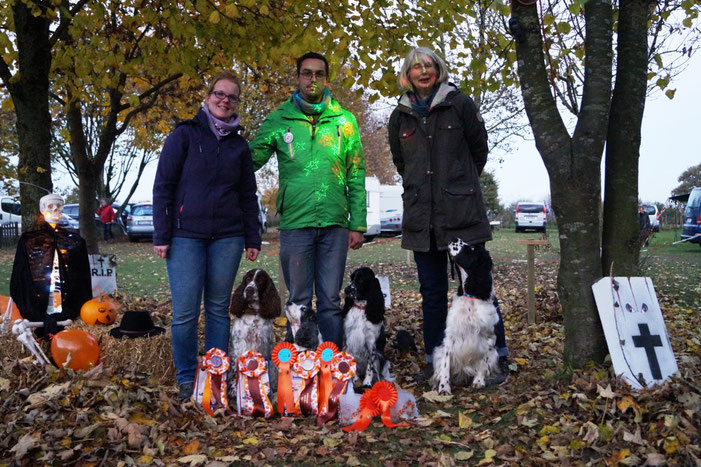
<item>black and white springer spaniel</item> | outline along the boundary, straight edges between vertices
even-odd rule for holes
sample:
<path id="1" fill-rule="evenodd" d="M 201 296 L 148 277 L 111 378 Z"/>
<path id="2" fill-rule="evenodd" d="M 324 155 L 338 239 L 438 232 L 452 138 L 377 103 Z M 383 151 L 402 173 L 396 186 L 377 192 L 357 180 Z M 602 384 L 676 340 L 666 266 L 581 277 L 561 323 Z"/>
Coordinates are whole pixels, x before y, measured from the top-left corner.
<path id="1" fill-rule="evenodd" d="M 236 368 L 235 363 L 239 356 L 247 351 L 252 350 L 258 351 L 266 358 L 270 357 L 274 344 L 274 337 L 272 320 L 281 314 L 281 301 L 274 283 L 268 273 L 261 269 L 252 269 L 245 274 L 240 285 L 234 291 L 231 298 L 230 311 L 235 317 L 231 331 L 229 354 L 232 361 L 231 367 Z"/>
<path id="2" fill-rule="evenodd" d="M 379 282 L 372 270 L 366 267 L 362 267 L 351 273 L 351 283 L 344 289 L 345 299 L 343 311 L 344 319 L 344 349 L 354 357 L 357 367 L 357 375 L 362 381 L 364 386 L 369 387 L 378 381 L 394 379 L 389 372 L 390 364 L 386 357 L 384 352 L 386 341 L 384 322 L 384 299 Z"/>
<path id="3" fill-rule="evenodd" d="M 451 394 L 450 382 L 465 384 L 472 378 L 472 388 L 481 388 L 485 386 L 485 378 L 497 370 L 498 356 L 495 346 L 496 340 L 494 328 L 499 319 L 497 312 L 492 300 L 493 289 L 492 278 L 492 259 L 483 244 L 470 245 L 459 239 L 455 239 L 448 245 L 448 251 L 457 267 L 461 284 L 448 311 L 445 334 L 442 344 L 434 350 L 433 357 L 434 373 L 431 381 L 441 395 Z"/>
<path id="4" fill-rule="evenodd" d="M 285 308 L 285 313 L 288 323 L 286 341 L 294 344 L 298 351 L 315 350 L 323 341 L 318 326 L 318 318 L 316 313 L 313 308 L 302 305 L 295 304 L 291 302 L 287 302 Z"/>

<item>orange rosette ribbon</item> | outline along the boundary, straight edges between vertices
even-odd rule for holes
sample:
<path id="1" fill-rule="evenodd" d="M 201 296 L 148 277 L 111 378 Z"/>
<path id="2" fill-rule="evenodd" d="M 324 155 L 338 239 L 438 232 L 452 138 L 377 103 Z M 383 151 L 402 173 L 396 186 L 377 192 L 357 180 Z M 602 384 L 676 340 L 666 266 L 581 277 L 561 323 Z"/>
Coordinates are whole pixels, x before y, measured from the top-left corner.
<path id="1" fill-rule="evenodd" d="M 339 407 L 339 396 L 345 393 L 349 381 L 352 381 L 356 373 L 356 364 L 353 356 L 346 352 L 337 352 L 333 357 L 331 368 L 332 386 L 328 401 L 328 408 L 326 413 L 320 413 L 317 419 L 317 424 L 322 425 L 337 415 Z"/>
<path id="2" fill-rule="evenodd" d="M 334 342 L 327 341 L 320 344 L 317 348 L 316 355 L 320 369 L 319 388 L 319 415 L 324 415 L 328 412 L 329 400 L 333 386 L 332 371 L 333 358 L 340 351 Z"/>
<path id="3" fill-rule="evenodd" d="M 239 400 L 241 401 L 239 412 L 256 417 L 270 418 L 273 414 L 273 407 L 268 396 L 269 388 L 267 383 L 262 381 L 261 377 L 267 370 L 267 364 L 263 356 L 258 352 L 251 350 L 241 355 L 238 360 L 238 370 L 240 375 L 238 389 L 241 392 Z"/>
<path id="4" fill-rule="evenodd" d="M 296 410 L 292 384 L 292 368 L 297 359 L 297 351 L 293 344 L 286 342 L 280 342 L 273 349 L 271 357 L 272 361 L 278 368 L 278 385 L 277 389 L 278 399 L 278 412 L 283 416 L 291 416 L 296 414 Z"/>
<path id="5" fill-rule="evenodd" d="M 295 411 L 305 416 L 313 415 L 317 415 L 319 411 L 318 380 L 319 366 L 316 352 L 310 350 L 299 354 L 293 367 L 294 371 L 302 381 L 299 397 L 296 402 Z"/>
<path id="6" fill-rule="evenodd" d="M 398 392 L 394 385 L 387 381 L 378 381 L 372 388 L 372 397 L 375 404 L 380 410 L 382 420 L 386 427 L 391 427 L 403 426 L 405 427 L 410 425 L 404 423 L 396 424 L 391 421 L 390 412 L 390 407 L 394 406 L 398 399 Z"/>
<path id="7" fill-rule="evenodd" d="M 223 350 L 216 348 L 211 348 L 202 359 L 202 367 L 205 369 L 207 374 L 202 399 L 202 405 L 204 409 L 209 415 L 214 416 L 212 405 L 216 407 L 218 403 L 228 410 L 227 391 L 227 384 L 225 375 L 230 366 L 230 359 Z"/>
<path id="8" fill-rule="evenodd" d="M 360 413 L 352 425 L 342 428 L 345 432 L 356 431 L 364 431 L 369 425 L 373 418 L 380 413 L 380 409 L 375 403 L 373 395 L 373 388 L 364 392 L 360 399 L 359 406 Z"/>

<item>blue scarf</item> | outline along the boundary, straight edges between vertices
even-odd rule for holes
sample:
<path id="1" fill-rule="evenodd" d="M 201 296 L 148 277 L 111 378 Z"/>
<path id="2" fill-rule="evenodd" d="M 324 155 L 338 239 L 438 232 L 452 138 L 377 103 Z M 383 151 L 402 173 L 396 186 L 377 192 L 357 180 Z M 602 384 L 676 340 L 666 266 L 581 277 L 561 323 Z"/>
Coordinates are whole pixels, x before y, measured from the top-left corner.
<path id="1" fill-rule="evenodd" d="M 294 92 L 292 97 L 293 101 L 304 114 L 309 115 L 319 115 L 325 111 L 331 99 L 331 96 L 328 88 L 324 88 L 324 95 L 321 102 L 316 104 L 307 101 L 303 99 L 299 90 L 297 90 Z"/>
<path id="2" fill-rule="evenodd" d="M 411 107 L 422 117 L 428 116 L 431 106 L 433 100 L 440 86 L 435 86 L 431 94 L 423 101 L 414 91 L 408 91 L 408 96 L 411 101 Z"/>

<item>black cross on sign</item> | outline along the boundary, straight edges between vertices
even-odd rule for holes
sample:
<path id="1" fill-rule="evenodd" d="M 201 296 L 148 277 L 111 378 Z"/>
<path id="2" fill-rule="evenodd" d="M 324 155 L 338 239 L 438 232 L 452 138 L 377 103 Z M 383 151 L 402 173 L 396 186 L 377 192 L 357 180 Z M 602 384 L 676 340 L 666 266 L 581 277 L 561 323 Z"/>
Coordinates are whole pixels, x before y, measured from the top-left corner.
<path id="1" fill-rule="evenodd" d="M 97 260 L 100 264 L 101 268 L 103 267 L 104 259 L 101 257 Z"/>
<path id="2" fill-rule="evenodd" d="M 646 354 L 649 364 L 653 379 L 658 380 L 662 379 L 662 376 L 654 347 L 662 347 L 662 343 L 660 335 L 651 335 L 647 323 L 638 323 L 640 334 L 639 336 L 632 336 L 633 342 L 635 347 L 641 347 L 645 349 Z"/>

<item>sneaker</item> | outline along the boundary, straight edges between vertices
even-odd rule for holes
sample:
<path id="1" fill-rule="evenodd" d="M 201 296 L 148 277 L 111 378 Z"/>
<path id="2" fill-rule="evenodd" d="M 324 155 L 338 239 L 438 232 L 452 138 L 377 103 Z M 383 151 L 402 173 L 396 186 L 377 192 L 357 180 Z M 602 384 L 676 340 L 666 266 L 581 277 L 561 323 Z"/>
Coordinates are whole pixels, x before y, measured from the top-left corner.
<path id="1" fill-rule="evenodd" d="M 179 386 L 178 394 L 177 396 L 178 400 L 182 402 L 186 402 L 191 399 L 194 389 L 194 385 L 193 381 L 188 383 L 184 383 Z"/>
<path id="2" fill-rule="evenodd" d="M 503 374 L 508 375 L 510 372 L 508 357 L 504 356 L 502 356 L 498 358 L 498 365 L 499 369 Z"/>
<path id="3" fill-rule="evenodd" d="M 507 378 L 510 372 L 508 365 L 508 360 L 506 356 L 503 356 L 498 358 L 498 366 L 499 372 L 493 374 L 488 377 L 485 382 L 485 386 L 490 386 L 499 385 L 504 382 Z"/>

